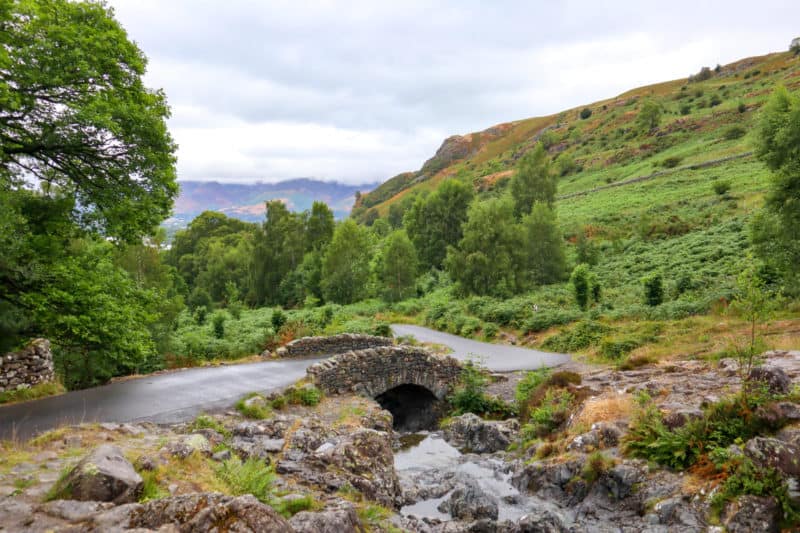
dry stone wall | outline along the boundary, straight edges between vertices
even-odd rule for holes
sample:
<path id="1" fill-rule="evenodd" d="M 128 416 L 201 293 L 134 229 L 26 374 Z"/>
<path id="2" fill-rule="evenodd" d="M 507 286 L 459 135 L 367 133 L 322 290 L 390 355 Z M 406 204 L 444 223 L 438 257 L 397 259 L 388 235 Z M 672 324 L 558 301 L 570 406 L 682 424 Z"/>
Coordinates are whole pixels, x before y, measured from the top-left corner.
<path id="1" fill-rule="evenodd" d="M 53 381 L 54 377 L 54 369 L 49 340 L 44 339 L 35 339 L 21 351 L 5 353 L 0 361 L 0 392 L 15 390 L 32 386 L 41 383 Z"/>
<path id="2" fill-rule="evenodd" d="M 291 341 L 284 346 L 276 350 L 275 354 L 279 357 L 304 357 L 309 356 L 338 354 L 351 351 L 393 345 L 392 338 L 358 334 L 339 334 L 341 335 L 305 337 Z"/>
<path id="3" fill-rule="evenodd" d="M 404 346 L 387 346 L 350 352 L 338 355 L 315 364 L 308 368 L 307 373 L 319 388 L 328 394 L 340 394 L 352 392 L 374 397 L 400 385 L 411 384 L 424 387 L 432 392 L 438 399 L 443 400 L 458 382 L 461 371 L 461 364 L 455 358 L 433 354 L 421 347 Z"/>

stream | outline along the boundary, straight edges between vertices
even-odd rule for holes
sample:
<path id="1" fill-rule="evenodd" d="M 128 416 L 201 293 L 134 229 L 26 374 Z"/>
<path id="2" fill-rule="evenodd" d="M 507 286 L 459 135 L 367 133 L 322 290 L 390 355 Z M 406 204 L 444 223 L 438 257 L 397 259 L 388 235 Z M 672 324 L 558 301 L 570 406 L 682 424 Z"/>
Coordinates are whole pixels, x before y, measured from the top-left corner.
<path id="1" fill-rule="evenodd" d="M 476 484 L 484 493 L 497 502 L 498 512 L 497 521 L 515 520 L 526 514 L 536 503 L 536 499 L 521 494 L 511 483 L 511 465 L 498 459 L 471 454 L 463 454 L 448 443 L 439 432 L 423 432 L 401 435 L 401 449 L 395 453 L 395 468 L 405 492 L 414 502 L 401 508 L 401 515 L 449 521 L 455 518 L 437 508 L 448 499 L 456 488 Z"/>

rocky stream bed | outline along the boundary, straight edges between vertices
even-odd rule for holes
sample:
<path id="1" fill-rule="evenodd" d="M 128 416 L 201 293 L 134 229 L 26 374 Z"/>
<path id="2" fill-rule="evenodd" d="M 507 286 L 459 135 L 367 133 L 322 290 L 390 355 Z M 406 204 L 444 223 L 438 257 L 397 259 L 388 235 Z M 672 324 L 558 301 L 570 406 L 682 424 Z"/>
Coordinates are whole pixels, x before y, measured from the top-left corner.
<path id="1" fill-rule="evenodd" d="M 560 430 L 558 443 L 543 440 L 522 445 L 517 420 L 490 421 L 468 414 L 448 420 L 441 429 L 414 433 L 395 432 L 391 414 L 369 399 L 349 395 L 327 398 L 315 408 L 295 407 L 277 410 L 265 420 L 246 420 L 233 411 L 213 414 L 217 429 L 187 425 L 117 424 L 67 427 L 27 443 L 6 443 L 0 463 L 0 531 L 248 531 L 349 532 L 381 531 L 518 533 L 527 532 L 569 532 L 778 531 L 778 501 L 770 496 L 741 496 L 716 515 L 709 506 L 719 481 L 691 472 L 675 471 L 623 455 L 621 443 L 631 423 L 634 393 L 647 390 L 669 424 L 678 427 L 701 414 L 703 407 L 739 389 L 733 360 L 716 362 L 686 361 L 628 371 L 573 366 L 581 375 L 581 402 Z M 794 488 L 800 475 L 800 406 L 785 400 L 769 407 L 784 421 L 782 430 L 741 443 L 734 448 L 754 461 L 776 468 Z M 232 457 L 262 461 L 275 472 L 269 502 L 238 493 L 214 477 L 220 464 Z M 800 380 L 800 352 L 772 352 L 761 372 L 765 385 L 787 392 Z M 520 374 L 501 375 L 492 388 L 499 394 L 508 396 Z M 281 502 L 307 498 L 313 503 L 294 513 L 276 513 Z M 592 476 L 585 475 L 597 451 L 608 461 Z M 142 498 L 145 478 L 161 491 L 156 499 Z"/>

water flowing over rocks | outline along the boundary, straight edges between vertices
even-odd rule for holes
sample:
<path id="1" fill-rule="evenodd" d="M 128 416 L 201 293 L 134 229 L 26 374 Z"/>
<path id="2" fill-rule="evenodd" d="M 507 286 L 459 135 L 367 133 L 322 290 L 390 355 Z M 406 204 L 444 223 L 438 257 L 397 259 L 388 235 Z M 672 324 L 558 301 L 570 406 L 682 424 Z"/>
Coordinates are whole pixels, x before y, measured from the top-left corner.
<path id="1" fill-rule="evenodd" d="M 46 339 L 34 339 L 24 348 L 16 352 L 10 352 L 0 357 L 0 392 L 9 391 L 53 381 L 55 377 L 50 342 Z"/>

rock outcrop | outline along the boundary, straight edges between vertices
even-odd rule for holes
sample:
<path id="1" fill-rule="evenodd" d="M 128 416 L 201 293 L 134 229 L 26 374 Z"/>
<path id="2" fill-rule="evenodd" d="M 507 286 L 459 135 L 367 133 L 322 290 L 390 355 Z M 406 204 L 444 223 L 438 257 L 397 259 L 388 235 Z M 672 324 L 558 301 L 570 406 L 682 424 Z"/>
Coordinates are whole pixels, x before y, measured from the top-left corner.
<path id="1" fill-rule="evenodd" d="M 106 444 L 96 448 L 79 462 L 58 484 L 55 492 L 64 498 L 82 501 L 89 501 L 112 502 L 118 504 L 137 501 L 143 487 L 143 481 L 140 475 L 134 470 L 133 466 L 124 456 L 122 451 L 116 446 Z"/>
<path id="2" fill-rule="evenodd" d="M 519 429 L 519 425 L 516 420 L 496 421 L 486 421 L 471 413 L 450 419 L 443 432 L 445 437 L 454 447 L 474 453 L 492 453 L 506 450 L 513 440 Z"/>

